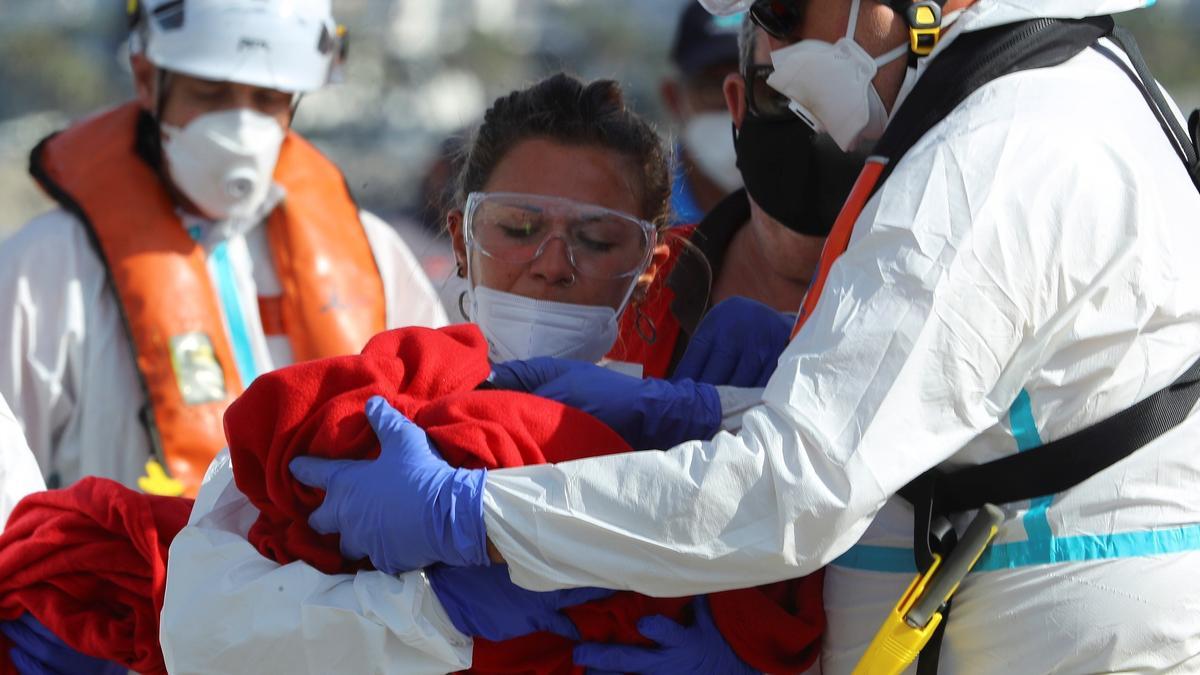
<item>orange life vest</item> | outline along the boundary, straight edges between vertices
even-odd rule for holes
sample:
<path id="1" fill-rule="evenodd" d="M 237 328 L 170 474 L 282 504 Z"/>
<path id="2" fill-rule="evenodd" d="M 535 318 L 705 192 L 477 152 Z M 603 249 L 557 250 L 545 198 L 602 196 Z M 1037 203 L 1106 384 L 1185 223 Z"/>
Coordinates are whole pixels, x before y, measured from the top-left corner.
<path id="1" fill-rule="evenodd" d="M 243 389 L 222 322 L 220 305 L 207 271 L 205 250 L 184 230 L 174 202 L 157 173 L 135 150 L 140 107 L 131 103 L 100 113 L 44 140 L 31 155 L 31 172 L 48 193 L 83 222 L 106 267 L 125 319 L 148 406 L 142 415 L 156 455 L 177 482 L 160 480 L 157 486 L 178 485 L 186 495 L 194 496 L 210 461 L 225 445 L 222 417 L 226 407 Z M 376 264 L 354 203 L 340 171 L 299 135 L 289 132 L 281 150 L 274 178 L 287 195 L 266 220 L 267 234 L 282 292 L 279 298 L 260 298 L 266 332 L 287 334 L 297 361 L 358 352 L 369 337 L 385 329 L 384 292 Z M 95 448 L 98 453 L 119 448 Z"/>

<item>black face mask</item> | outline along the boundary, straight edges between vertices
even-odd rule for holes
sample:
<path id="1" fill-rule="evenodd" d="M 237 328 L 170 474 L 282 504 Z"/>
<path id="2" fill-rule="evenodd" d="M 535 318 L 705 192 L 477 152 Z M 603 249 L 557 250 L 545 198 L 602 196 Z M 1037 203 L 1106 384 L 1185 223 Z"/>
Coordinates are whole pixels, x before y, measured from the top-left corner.
<path id="1" fill-rule="evenodd" d="M 816 135 L 801 119 L 769 122 L 747 111 L 740 130 L 734 130 L 738 167 L 749 195 L 768 215 L 790 229 L 802 234 L 813 236 L 827 236 L 865 162 L 866 155 L 844 152 L 825 134 Z"/>

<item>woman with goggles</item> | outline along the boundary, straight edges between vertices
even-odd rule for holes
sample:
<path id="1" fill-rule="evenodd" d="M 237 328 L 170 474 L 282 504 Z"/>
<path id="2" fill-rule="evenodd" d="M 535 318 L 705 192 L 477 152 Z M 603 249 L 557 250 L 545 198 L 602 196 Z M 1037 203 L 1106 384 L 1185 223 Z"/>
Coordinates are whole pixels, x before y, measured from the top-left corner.
<path id="1" fill-rule="evenodd" d="M 612 82 L 583 83 L 563 74 L 497 100 L 472 140 L 459 180 L 458 199 L 446 217 L 461 275 L 470 282 L 460 307 L 481 326 L 494 360 L 552 355 L 600 362 L 617 340 L 641 340 L 632 329 L 621 338 L 617 319 L 648 287 L 665 252 L 660 231 L 667 222 L 670 183 L 665 154 L 656 131 L 625 107 L 620 89 Z M 458 617 L 473 611 L 488 613 L 498 626 L 537 625 L 553 607 L 503 603 L 528 592 L 459 589 L 455 597 L 443 597 L 420 571 L 387 579 L 382 589 L 380 575 L 326 575 L 300 562 L 281 567 L 264 559 L 246 539 L 246 513 L 254 509 L 237 488 L 227 464 L 205 484 L 188 528 L 174 541 L 161 637 L 172 668 L 184 672 L 234 672 L 253 662 L 264 672 L 357 672 L 438 673 L 471 668 L 472 644 L 445 614 L 452 604 Z M 816 642 L 811 633 L 820 616 L 820 586 L 805 581 L 796 587 L 780 583 L 739 601 L 725 593 L 699 600 L 691 624 L 677 627 L 689 640 L 655 649 L 657 660 L 674 672 L 753 672 L 745 662 L 766 651 L 766 637 L 738 635 L 727 639 L 716 625 L 741 627 L 729 608 L 753 606 L 755 612 L 794 634 L 807 630 L 796 651 L 807 661 Z M 248 607 L 272 607 L 270 629 L 242 636 L 189 628 Z M 785 658 L 774 639 L 771 659 Z"/>
<path id="2" fill-rule="evenodd" d="M 468 280 L 463 314 L 476 322 L 487 336 L 493 361 L 548 355 L 597 362 L 612 348 L 618 334 L 618 318 L 637 289 L 644 290 L 650 278 L 646 273 L 659 237 L 654 224 L 628 213 L 639 210 L 635 193 L 613 180 L 628 161 L 607 150 L 568 147 L 540 139 L 525 141 L 512 148 L 484 187 L 488 191 L 471 191 L 462 207 L 453 211 L 448 218 L 460 271 Z"/>

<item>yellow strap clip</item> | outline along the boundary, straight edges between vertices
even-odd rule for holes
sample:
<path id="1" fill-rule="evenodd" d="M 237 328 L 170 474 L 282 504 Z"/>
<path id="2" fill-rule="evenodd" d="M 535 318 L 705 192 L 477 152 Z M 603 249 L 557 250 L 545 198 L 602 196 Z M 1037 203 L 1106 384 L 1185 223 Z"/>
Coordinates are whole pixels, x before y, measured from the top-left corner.
<path id="1" fill-rule="evenodd" d="M 935 554 L 932 564 L 926 572 L 915 577 L 896 605 L 887 617 L 866 651 L 854 669 L 853 675 L 896 675 L 903 672 L 918 656 L 942 620 L 941 612 L 934 613 L 926 626 L 922 628 L 910 626 L 905 617 L 913 606 L 923 595 L 927 585 L 939 568 L 942 560 L 941 556 Z"/>
<path id="2" fill-rule="evenodd" d="M 919 655 L 945 617 L 945 605 L 957 591 L 961 583 L 976 565 L 993 540 L 1005 518 L 1004 512 L 993 504 L 984 504 L 946 558 L 934 553 L 932 563 L 927 571 L 917 576 L 886 619 L 854 671 L 854 675 L 897 675 L 905 670 Z"/>
<path id="3" fill-rule="evenodd" d="M 185 488 L 181 482 L 168 476 L 164 468 L 157 460 L 151 459 L 145 465 L 146 475 L 138 478 L 138 487 L 144 492 L 152 495 L 176 497 L 183 495 Z"/>
<path id="4" fill-rule="evenodd" d="M 910 35 L 910 49 L 913 54 L 921 57 L 928 56 L 934 49 L 940 40 L 942 29 L 942 16 L 941 7 L 935 2 L 931 0 L 922 0 L 913 4 L 907 11 L 907 19 Z"/>

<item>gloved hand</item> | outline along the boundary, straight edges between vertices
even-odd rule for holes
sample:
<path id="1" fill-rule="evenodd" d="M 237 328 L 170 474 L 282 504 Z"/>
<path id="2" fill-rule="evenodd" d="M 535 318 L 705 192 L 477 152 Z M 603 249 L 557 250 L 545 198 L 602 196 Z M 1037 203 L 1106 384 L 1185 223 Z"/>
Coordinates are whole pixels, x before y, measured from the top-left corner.
<path id="1" fill-rule="evenodd" d="M 8 651 L 13 665 L 21 675 L 58 675 L 66 673 L 84 675 L 122 675 L 129 670 L 120 664 L 84 655 L 71 648 L 28 612 L 13 621 L 0 622 L 0 631 L 15 645 Z"/>
<path id="2" fill-rule="evenodd" d="M 380 397 L 372 397 L 366 405 L 366 415 L 382 446 L 380 456 L 374 460 L 331 460 L 312 457 L 296 457 L 288 466 L 295 478 L 306 485 L 327 491 L 323 504 L 310 515 L 309 525 L 320 534 L 339 533 L 341 553 L 350 560 L 368 557 L 377 569 L 392 574 L 409 571 L 439 562 L 462 566 L 489 564 L 482 501 L 486 470 L 455 469 L 447 464 L 432 447 L 425 433 Z"/>
<path id="3" fill-rule="evenodd" d="M 569 372 L 578 371 L 590 371 L 598 366 L 594 364 L 583 361 L 542 357 L 538 357 L 523 361 L 510 361 L 493 364 L 490 380 L 499 389 L 532 393 L 545 384 Z"/>
<path id="4" fill-rule="evenodd" d="M 493 382 L 502 387 L 515 383 L 517 388 L 578 408 L 595 416 L 617 432 L 636 450 L 668 448 L 685 441 L 711 438 L 718 431 L 722 416 L 719 398 L 713 386 L 685 380 L 677 382 L 635 378 L 592 364 L 541 357 L 524 361 L 512 361 L 495 365 Z"/>
<path id="5" fill-rule="evenodd" d="M 504 640 L 542 631 L 548 631 L 572 639 L 578 639 L 579 635 L 575 625 L 559 610 L 610 596 L 614 591 L 596 588 L 579 588 L 545 592 L 534 592 L 515 585 L 510 579 L 507 565 L 499 564 L 488 567 L 452 567 L 440 565 L 426 569 L 432 588 L 455 626 L 462 633 L 495 641 Z"/>
<path id="6" fill-rule="evenodd" d="M 700 596 L 693 603 L 695 618 L 694 626 L 685 627 L 661 615 L 642 618 L 638 623 L 639 634 L 659 644 L 656 648 L 614 644 L 587 643 L 577 646 L 574 651 L 574 661 L 576 665 L 609 672 L 634 673 L 653 675 L 688 675 L 715 673 L 726 675 L 752 674 L 757 672 L 741 660 L 724 639 L 714 623 L 706 597 Z"/>
<path id="7" fill-rule="evenodd" d="M 764 387 L 777 366 L 778 359 L 789 343 L 795 316 L 779 312 L 761 303 L 742 297 L 733 297 L 718 304 L 709 311 L 697 328 L 672 376 L 672 380 L 685 378 L 714 385 L 726 385 L 740 387 Z"/>

